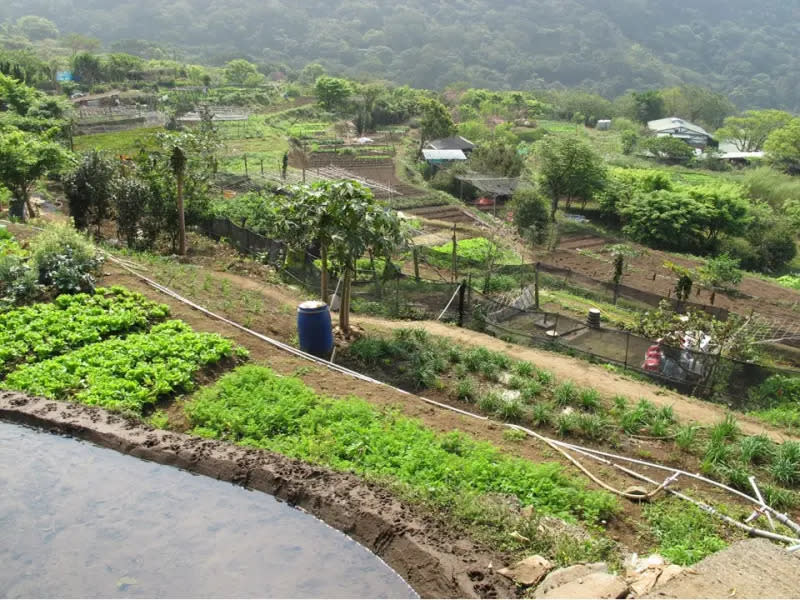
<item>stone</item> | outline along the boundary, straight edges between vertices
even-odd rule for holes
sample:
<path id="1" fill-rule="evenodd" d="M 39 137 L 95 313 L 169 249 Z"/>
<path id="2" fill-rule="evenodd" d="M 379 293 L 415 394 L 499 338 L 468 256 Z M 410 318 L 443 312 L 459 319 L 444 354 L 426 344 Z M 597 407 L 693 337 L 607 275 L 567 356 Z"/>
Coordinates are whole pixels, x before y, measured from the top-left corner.
<path id="1" fill-rule="evenodd" d="M 660 576 L 658 580 L 658 585 L 665 584 L 674 578 L 682 573 L 685 569 L 678 565 L 667 565 L 662 571 Z"/>
<path id="2" fill-rule="evenodd" d="M 534 555 L 519 562 L 510 567 L 498 570 L 498 573 L 512 580 L 521 585 L 531 586 L 539 583 L 552 568 L 553 564 L 546 559 L 538 555 Z"/>
<path id="3" fill-rule="evenodd" d="M 538 588 L 533 598 L 591 599 L 596 598 L 607 599 L 624 598 L 628 593 L 628 586 L 622 578 L 608 573 L 597 572 L 572 580 L 558 587 L 552 588 L 545 592 L 540 593 Z"/>
<path id="4" fill-rule="evenodd" d="M 655 587 L 656 583 L 659 581 L 661 573 L 660 569 L 656 568 L 652 569 L 648 569 L 634 580 L 629 582 L 629 586 L 632 593 L 637 596 L 640 596 L 647 593 Z"/>
<path id="5" fill-rule="evenodd" d="M 535 598 L 544 597 L 539 595 L 548 593 L 552 589 L 558 588 L 568 583 L 588 576 L 595 573 L 608 573 L 608 568 L 605 562 L 582 564 L 574 565 L 552 571 L 542 582 L 537 589 L 534 595 Z"/>

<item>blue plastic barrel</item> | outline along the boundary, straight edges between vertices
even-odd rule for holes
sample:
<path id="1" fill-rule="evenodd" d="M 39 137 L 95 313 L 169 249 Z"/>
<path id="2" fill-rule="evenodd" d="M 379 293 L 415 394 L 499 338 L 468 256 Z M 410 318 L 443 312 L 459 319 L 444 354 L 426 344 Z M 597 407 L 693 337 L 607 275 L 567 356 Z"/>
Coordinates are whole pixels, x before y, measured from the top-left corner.
<path id="1" fill-rule="evenodd" d="M 334 344 L 330 312 L 327 304 L 320 301 L 308 301 L 301 303 L 298 307 L 298 314 L 297 323 L 300 348 L 305 352 L 321 358 L 328 358 L 333 350 Z"/>

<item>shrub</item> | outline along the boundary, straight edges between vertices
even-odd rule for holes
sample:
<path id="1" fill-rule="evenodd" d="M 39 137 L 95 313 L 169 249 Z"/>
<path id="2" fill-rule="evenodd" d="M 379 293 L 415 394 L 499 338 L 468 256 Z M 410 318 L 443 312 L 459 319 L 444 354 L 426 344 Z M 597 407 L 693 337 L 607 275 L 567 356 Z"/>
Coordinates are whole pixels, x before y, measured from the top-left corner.
<path id="1" fill-rule="evenodd" d="M 505 400 L 500 406 L 497 412 L 504 420 L 515 422 L 520 421 L 524 413 L 522 405 L 518 400 Z"/>
<path id="2" fill-rule="evenodd" d="M 529 380 L 523 377 L 516 375 L 512 375 L 509 380 L 508 387 L 513 390 L 522 390 L 527 385 Z"/>
<path id="3" fill-rule="evenodd" d="M 474 379 L 470 378 L 466 378 L 459 381 L 456 388 L 456 397 L 460 400 L 471 402 L 475 400 L 476 394 L 476 387 Z"/>
<path id="4" fill-rule="evenodd" d="M 495 392 L 489 392 L 480 398 L 478 402 L 478 406 L 480 410 L 488 414 L 495 414 L 506 401 Z"/>
<path id="5" fill-rule="evenodd" d="M 488 381 L 495 382 L 499 380 L 500 372 L 500 368 L 493 362 L 486 362 L 481 365 L 481 373 Z"/>
<path id="6" fill-rule="evenodd" d="M 641 399 L 634 408 L 625 410 L 620 417 L 620 424 L 624 432 L 628 434 L 637 434 L 650 425 L 657 417 L 658 411 L 654 405 L 645 399 Z"/>
<path id="7" fill-rule="evenodd" d="M 12 254 L 0 255 L 0 310 L 33 300 L 42 292 L 43 288 L 39 283 L 38 273 L 20 256 Z"/>
<path id="8" fill-rule="evenodd" d="M 724 439 L 717 439 L 713 438 L 708 443 L 705 450 L 702 467 L 705 472 L 712 472 L 717 468 L 728 464 L 732 455 L 732 447 L 726 443 Z"/>
<path id="9" fill-rule="evenodd" d="M 739 435 L 740 431 L 735 417 L 731 414 L 727 414 L 724 419 L 724 420 L 715 425 L 711 430 L 710 436 L 712 440 L 724 441 L 725 440 L 733 440 Z"/>
<path id="10" fill-rule="evenodd" d="M 537 427 L 552 425 L 554 410 L 551 404 L 545 403 L 537 403 L 531 406 L 530 420 Z"/>
<path id="11" fill-rule="evenodd" d="M 536 377 L 539 382 L 546 386 L 552 385 L 555 379 L 554 375 L 549 371 L 541 369 L 537 369 L 536 373 Z"/>
<path id="12" fill-rule="evenodd" d="M 608 432 L 608 422 L 602 416 L 594 414 L 578 413 L 576 419 L 577 428 L 584 437 L 594 440 L 600 440 L 604 438 Z"/>
<path id="13" fill-rule="evenodd" d="M 574 412 L 561 412 L 556 419 L 556 428 L 559 434 L 564 437 L 578 432 L 579 428 L 578 414 Z"/>
<path id="14" fill-rule="evenodd" d="M 600 407 L 600 395 L 594 388 L 581 388 L 578 393 L 578 402 L 581 408 L 588 410 L 595 410 Z"/>
<path id="15" fill-rule="evenodd" d="M 672 422 L 662 416 L 660 416 L 651 421 L 649 427 L 649 431 L 651 436 L 659 438 L 663 438 L 668 436 Z"/>
<path id="16" fill-rule="evenodd" d="M 699 427 L 695 425 L 686 425 L 679 428 L 675 436 L 675 443 L 679 449 L 685 452 L 690 452 L 694 447 L 697 441 L 697 434 L 699 430 Z"/>
<path id="17" fill-rule="evenodd" d="M 782 484 L 792 485 L 800 482 L 800 442 L 788 441 L 779 445 L 774 455 L 770 468 L 770 473 L 776 481 Z"/>
<path id="18" fill-rule="evenodd" d="M 531 402 L 539 396 L 542 392 L 543 388 L 542 384 L 535 380 L 528 380 L 525 384 L 521 389 L 521 398 L 527 402 Z"/>
<path id="19" fill-rule="evenodd" d="M 94 290 L 95 276 L 103 262 L 102 257 L 88 240 L 75 230 L 67 226 L 53 226 L 34 238 L 31 244 L 31 259 L 38 273 L 38 280 L 40 284 L 53 287 L 60 293 L 92 292 Z"/>
<path id="20" fill-rule="evenodd" d="M 517 375 L 521 377 L 532 377 L 535 372 L 535 368 L 533 364 L 527 361 L 517 361 L 513 366 L 513 372 Z"/>
<path id="21" fill-rule="evenodd" d="M 759 486 L 765 501 L 768 505 L 778 510 L 787 510 L 796 508 L 800 503 L 800 497 L 796 492 L 768 484 L 760 484 Z"/>

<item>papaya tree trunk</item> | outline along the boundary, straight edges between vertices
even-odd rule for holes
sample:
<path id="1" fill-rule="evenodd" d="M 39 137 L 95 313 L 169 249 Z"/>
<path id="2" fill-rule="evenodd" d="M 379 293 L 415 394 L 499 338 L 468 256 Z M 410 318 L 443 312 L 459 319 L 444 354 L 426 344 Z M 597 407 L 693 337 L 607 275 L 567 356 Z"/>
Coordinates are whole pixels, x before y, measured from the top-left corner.
<path id="1" fill-rule="evenodd" d="M 321 274 L 321 298 L 323 302 L 328 303 L 329 301 L 329 281 L 328 260 L 327 243 L 322 242 L 320 246 Z"/>
<path id="2" fill-rule="evenodd" d="M 176 177 L 177 183 L 177 197 L 178 219 L 178 254 L 182 256 L 186 254 L 185 225 L 184 200 L 184 176 L 183 172 L 179 172 Z"/>
<path id="3" fill-rule="evenodd" d="M 339 315 L 339 325 L 342 332 L 346 335 L 350 332 L 350 314 L 352 273 L 350 267 L 346 266 L 344 269 L 344 275 L 342 289 L 342 297 Z"/>

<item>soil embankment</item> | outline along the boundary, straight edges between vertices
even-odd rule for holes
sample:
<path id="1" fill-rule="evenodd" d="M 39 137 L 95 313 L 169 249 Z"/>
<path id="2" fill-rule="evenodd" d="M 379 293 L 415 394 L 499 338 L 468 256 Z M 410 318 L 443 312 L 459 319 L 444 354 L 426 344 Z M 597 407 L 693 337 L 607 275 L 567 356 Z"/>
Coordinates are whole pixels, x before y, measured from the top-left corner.
<path id="1" fill-rule="evenodd" d="M 713 554 L 663 585 L 655 588 L 647 597 L 653 598 L 800 598 L 800 578 L 797 574 L 800 567 L 800 556 L 790 553 L 766 540 L 754 539 L 739 542 L 720 552 Z"/>
<path id="2" fill-rule="evenodd" d="M 498 565 L 502 557 L 494 555 L 468 538 L 446 528 L 434 518 L 426 516 L 398 500 L 384 488 L 364 481 L 353 475 L 336 472 L 272 453 L 182 434 L 156 430 L 138 421 L 130 420 L 95 407 L 57 402 L 10 392 L 0 392 L 0 419 L 74 436 L 105 447 L 158 463 L 173 466 L 266 493 L 312 514 L 361 543 L 383 559 L 423 597 L 512 597 L 516 593 L 509 581 L 493 572 L 491 564 Z"/>

